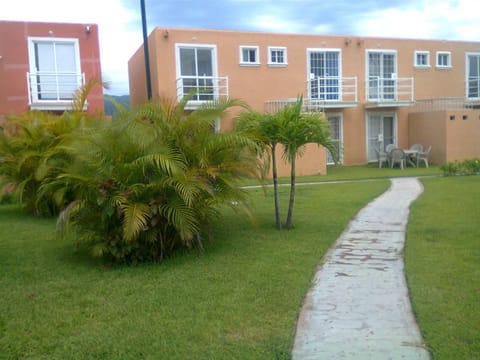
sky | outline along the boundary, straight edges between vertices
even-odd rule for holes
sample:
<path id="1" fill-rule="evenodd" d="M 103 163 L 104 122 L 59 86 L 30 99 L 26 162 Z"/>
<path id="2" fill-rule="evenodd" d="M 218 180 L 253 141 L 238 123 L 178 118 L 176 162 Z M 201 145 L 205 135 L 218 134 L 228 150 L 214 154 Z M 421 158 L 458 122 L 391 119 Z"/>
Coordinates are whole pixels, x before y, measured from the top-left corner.
<path id="1" fill-rule="evenodd" d="M 317 34 L 429 39 L 464 40 L 480 41 L 480 1 L 476 0 L 145 0 L 148 34 L 156 27 L 195 28 Z M 141 19 L 140 0 L 0 0 L 0 20 L 85 23 L 94 23 L 99 25 L 102 78 L 110 84 L 110 89 L 106 92 L 115 95 L 128 94 L 128 60 L 141 45 L 143 40 Z"/>

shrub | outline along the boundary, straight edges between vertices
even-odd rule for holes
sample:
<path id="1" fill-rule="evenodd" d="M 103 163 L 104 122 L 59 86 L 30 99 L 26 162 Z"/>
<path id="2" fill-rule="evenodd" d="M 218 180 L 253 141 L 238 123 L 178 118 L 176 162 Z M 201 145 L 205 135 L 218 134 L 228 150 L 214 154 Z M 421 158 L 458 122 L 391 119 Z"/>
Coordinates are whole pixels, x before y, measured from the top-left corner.
<path id="1" fill-rule="evenodd" d="M 72 160 L 65 150 L 65 146 L 72 138 L 72 134 L 76 129 L 85 128 L 97 121 L 98 117 L 83 112 L 83 105 L 86 100 L 86 96 L 93 86 L 97 85 L 97 81 L 91 81 L 77 91 L 73 105 L 73 111 L 60 114 L 34 111 L 28 111 L 22 114 L 14 116 L 9 116 L 0 128 L 0 196 L 11 197 L 13 192 L 27 211 L 32 214 L 46 216 L 57 215 L 64 206 L 74 199 L 74 195 L 68 192 L 62 193 L 51 193 L 39 191 L 42 185 L 56 178 Z"/>
<path id="2" fill-rule="evenodd" d="M 77 244 L 87 246 L 93 254 L 117 262 L 160 261 L 176 250 L 196 247 L 203 252 L 203 237 L 209 234 L 209 224 L 217 215 L 218 206 L 226 204 L 238 209 L 240 204 L 247 205 L 246 193 L 238 187 L 238 181 L 244 176 L 256 175 L 257 167 L 254 144 L 249 138 L 232 133 L 216 133 L 212 130 L 219 116 L 236 103 L 231 101 L 218 103 L 192 112 L 184 111 L 185 102 L 175 105 L 166 101 L 149 103 L 135 110 L 121 112 L 112 123 L 101 128 L 76 134 L 76 140 L 70 145 L 69 154 L 74 160 L 67 171 L 45 186 L 45 191 L 54 192 L 69 189 L 78 196 L 61 214 L 58 221 L 60 234 L 73 236 Z"/>
<path id="3" fill-rule="evenodd" d="M 452 162 L 448 162 L 441 165 L 440 168 L 443 172 L 445 176 L 460 175 L 471 175 L 480 173 L 480 159 L 467 159 L 462 162 L 456 161 Z"/>

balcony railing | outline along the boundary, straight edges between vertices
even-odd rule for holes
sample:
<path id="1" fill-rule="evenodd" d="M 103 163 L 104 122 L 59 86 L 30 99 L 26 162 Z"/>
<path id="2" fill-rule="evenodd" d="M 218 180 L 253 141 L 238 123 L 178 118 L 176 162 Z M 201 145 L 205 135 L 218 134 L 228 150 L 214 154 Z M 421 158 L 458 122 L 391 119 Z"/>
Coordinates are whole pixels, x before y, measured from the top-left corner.
<path id="1" fill-rule="evenodd" d="M 467 93 L 466 95 L 467 99 L 480 99 L 480 76 L 476 76 L 472 77 L 468 77 L 467 80 Z"/>
<path id="2" fill-rule="evenodd" d="M 71 109 L 75 93 L 78 88 L 85 84 L 85 77 L 83 73 L 70 73 L 48 72 L 27 73 L 27 82 L 29 105 L 30 109 L 45 110 L 57 110 L 61 111 Z"/>
<path id="3" fill-rule="evenodd" d="M 176 80 L 177 86 L 177 95 L 179 100 L 188 95 L 189 99 L 187 104 L 187 108 L 196 108 L 205 102 L 217 100 L 222 97 L 228 97 L 229 94 L 228 77 L 198 76 L 181 76 Z"/>
<path id="4" fill-rule="evenodd" d="M 334 77 L 328 76 L 326 77 L 317 77 L 308 81 L 307 82 L 307 89 L 310 101 L 318 100 L 327 104 L 338 105 L 342 103 L 349 104 L 357 104 L 357 77 Z"/>
<path id="5" fill-rule="evenodd" d="M 414 78 L 386 78 L 371 76 L 366 83 L 366 91 L 367 107 L 398 106 L 412 106 L 414 99 Z"/>
<path id="6" fill-rule="evenodd" d="M 357 77 L 318 77 L 307 81 L 306 86 L 308 96 L 303 98 L 303 111 L 307 112 L 322 111 L 326 109 L 338 109 L 354 107 L 358 106 Z M 287 98 L 285 99 L 272 100 L 265 103 L 265 111 L 273 113 L 278 111 L 287 105 L 296 102 L 297 98 Z"/>

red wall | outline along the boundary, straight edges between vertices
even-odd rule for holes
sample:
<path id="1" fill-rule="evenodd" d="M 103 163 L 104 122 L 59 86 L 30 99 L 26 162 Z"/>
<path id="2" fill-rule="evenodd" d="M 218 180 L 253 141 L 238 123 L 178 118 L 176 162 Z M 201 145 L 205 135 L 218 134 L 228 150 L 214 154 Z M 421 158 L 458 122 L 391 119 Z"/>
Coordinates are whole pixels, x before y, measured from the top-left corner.
<path id="1" fill-rule="evenodd" d="M 28 36 L 43 37 L 68 38 L 76 38 L 79 42 L 81 70 L 85 75 L 86 81 L 93 79 L 101 80 L 101 72 L 98 33 L 98 26 L 90 24 L 90 32 L 86 31 L 86 24 L 41 23 L 35 22 L 20 22 L 0 21 L 0 116 L 12 113 L 19 113 L 28 110 L 28 94 L 26 73 L 29 72 L 28 41 Z M 88 112 L 104 111 L 102 86 L 95 86 L 88 98 Z"/>

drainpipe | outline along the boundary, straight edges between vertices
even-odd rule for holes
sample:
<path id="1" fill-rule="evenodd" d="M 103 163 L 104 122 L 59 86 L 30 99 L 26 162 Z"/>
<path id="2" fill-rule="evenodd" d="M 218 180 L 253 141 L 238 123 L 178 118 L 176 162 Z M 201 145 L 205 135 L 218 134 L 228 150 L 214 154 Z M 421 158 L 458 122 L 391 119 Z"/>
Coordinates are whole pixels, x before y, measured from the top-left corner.
<path id="1" fill-rule="evenodd" d="M 141 6 L 142 23 L 143 37 L 145 64 L 146 77 L 147 97 L 150 101 L 152 97 L 152 91 L 150 71 L 150 67 L 149 52 L 148 43 L 147 26 L 146 19 L 145 4 L 145 0 L 140 0 Z"/>

